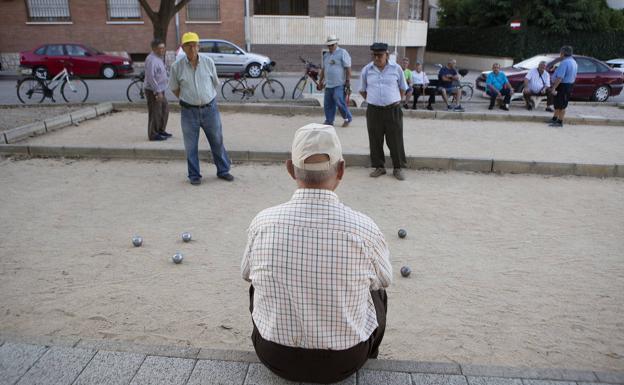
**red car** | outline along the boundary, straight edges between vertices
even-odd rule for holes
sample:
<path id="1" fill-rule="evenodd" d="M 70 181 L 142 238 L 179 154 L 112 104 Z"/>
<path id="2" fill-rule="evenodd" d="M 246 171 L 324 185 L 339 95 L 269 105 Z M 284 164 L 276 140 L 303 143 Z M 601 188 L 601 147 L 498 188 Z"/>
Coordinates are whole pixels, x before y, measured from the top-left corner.
<path id="1" fill-rule="evenodd" d="M 577 77 L 572 92 L 571 98 L 575 100 L 593 100 L 603 102 L 607 100 L 610 96 L 616 96 L 620 94 L 624 86 L 624 76 L 622 72 L 616 71 L 600 60 L 590 57 L 573 55 L 578 65 Z M 511 67 L 507 67 L 500 69 L 508 78 L 516 93 L 522 92 L 524 79 L 529 70 L 537 67 L 540 61 L 546 61 L 547 65 L 546 70 L 550 73 L 551 77 L 558 66 L 561 60 L 558 54 L 545 54 L 532 57 L 516 64 Z M 476 79 L 476 88 L 485 92 L 485 83 L 487 74 L 492 71 L 485 71 Z"/>
<path id="2" fill-rule="evenodd" d="M 79 76 L 101 76 L 108 79 L 112 79 L 118 75 L 131 73 L 133 70 L 132 61 L 128 58 L 119 56 L 107 55 L 95 49 L 85 45 L 76 43 L 63 43 L 59 44 L 48 44 L 42 45 L 31 51 L 20 52 L 20 67 L 37 70 L 44 69 L 48 76 L 53 76 L 62 71 L 64 62 L 68 64 L 69 69 L 75 74 Z"/>

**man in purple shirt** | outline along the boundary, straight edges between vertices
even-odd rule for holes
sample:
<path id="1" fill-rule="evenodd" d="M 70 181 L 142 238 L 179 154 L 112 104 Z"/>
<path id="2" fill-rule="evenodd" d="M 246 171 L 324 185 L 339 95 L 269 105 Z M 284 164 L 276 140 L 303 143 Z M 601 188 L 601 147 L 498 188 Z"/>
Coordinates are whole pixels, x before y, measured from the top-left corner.
<path id="1" fill-rule="evenodd" d="M 164 42 L 156 37 L 151 44 L 152 51 L 147 57 L 145 61 L 145 73 L 144 86 L 148 109 L 148 137 L 150 141 L 161 141 L 173 136 L 165 131 L 168 120 L 169 109 L 167 100 L 165 95 L 165 91 L 168 85 L 168 78 L 164 62 L 165 48 Z"/>

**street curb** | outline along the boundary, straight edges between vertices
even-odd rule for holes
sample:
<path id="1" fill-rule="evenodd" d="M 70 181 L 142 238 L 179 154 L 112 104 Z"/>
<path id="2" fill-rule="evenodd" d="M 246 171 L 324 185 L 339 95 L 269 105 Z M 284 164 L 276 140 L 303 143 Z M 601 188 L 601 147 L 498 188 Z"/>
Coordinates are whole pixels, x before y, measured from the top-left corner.
<path id="1" fill-rule="evenodd" d="M 260 113 L 286 116 L 323 114 L 323 108 L 317 103 L 310 105 L 309 99 L 305 99 L 299 103 L 293 104 L 293 101 L 281 101 L 273 103 L 259 102 L 240 103 L 224 102 L 219 102 L 219 108 L 221 112 Z M 427 119 L 482 121 L 500 121 L 529 122 L 544 123 L 546 118 L 541 115 L 525 115 L 477 112 L 453 112 L 438 110 L 433 111 L 421 110 L 404 110 L 403 114 L 407 117 L 414 117 Z M 568 116 L 565 121 L 566 124 L 579 125 L 624 126 L 624 119 L 617 119 Z M 113 102 L 114 110 L 147 110 L 146 103 Z M 366 116 L 366 108 L 354 107 L 350 109 L 353 116 Z M 180 106 L 174 103 L 169 103 L 170 111 L 180 112 Z"/>
<path id="2" fill-rule="evenodd" d="M 485 377 L 514 378 L 549 381 L 567 381 L 597 383 L 624 384 L 624 372 L 582 370 L 558 368 L 538 368 L 464 364 L 445 362 L 424 362 L 418 361 L 377 359 L 379 360 L 368 360 L 362 369 L 395 372 L 447 375 L 460 375 L 470 377 Z M 34 337 L 6 336 L 2 335 L 0 339 L 0 345 L 7 343 L 18 343 L 38 345 L 47 347 L 58 346 L 75 348 L 134 353 L 156 356 L 202 360 L 231 361 L 247 363 L 260 363 L 255 351 L 249 351 L 226 349 L 197 348 L 159 345 L 144 345 L 123 341 L 111 341 L 84 339 L 76 337 Z"/>
<path id="3" fill-rule="evenodd" d="M 407 156 L 407 168 L 418 170 L 453 171 L 511 174 L 529 174 L 563 176 L 569 175 L 601 178 L 612 177 L 624 177 L 624 164 L 593 164 L 558 162 L 551 162 L 447 157 Z M 58 146 L 38 145 L 0 144 L 0 154 L 7 156 L 14 155 L 29 155 L 33 157 L 101 158 L 149 159 L 160 160 L 185 160 L 185 153 L 183 149 L 162 149 L 123 147 Z M 262 163 L 281 163 L 290 158 L 290 152 L 270 151 L 248 151 L 241 150 L 230 152 L 230 158 L 237 163 L 255 162 Z M 343 154 L 346 165 L 352 167 L 369 167 L 369 156 L 365 154 L 348 154 Z M 199 155 L 202 160 L 212 162 L 212 156 L 209 150 L 200 150 Z M 391 165 L 391 158 L 386 156 L 386 164 Z"/>
<path id="4" fill-rule="evenodd" d="M 49 118 L 42 121 L 36 122 L 10 129 L 3 132 L 1 141 L 5 144 L 12 144 L 23 140 L 29 137 L 39 135 L 72 125 L 77 125 L 81 122 L 86 120 L 95 118 L 104 114 L 109 113 L 113 110 L 113 103 L 102 103 L 94 106 L 89 106 L 79 110 L 66 114 L 64 114 Z"/>

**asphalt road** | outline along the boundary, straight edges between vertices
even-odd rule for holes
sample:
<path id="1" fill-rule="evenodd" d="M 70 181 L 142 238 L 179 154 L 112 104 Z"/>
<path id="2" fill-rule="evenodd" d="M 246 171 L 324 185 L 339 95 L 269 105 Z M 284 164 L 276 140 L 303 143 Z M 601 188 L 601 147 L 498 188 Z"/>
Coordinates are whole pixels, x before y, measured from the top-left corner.
<path id="1" fill-rule="evenodd" d="M 99 79 L 85 79 L 89 88 L 89 96 L 87 101 L 92 102 L 119 101 L 127 101 L 126 94 L 126 90 L 133 77 L 125 77 L 111 80 Z M 0 104 L 19 104 L 16 93 L 16 85 L 19 77 L 12 75 L 9 76 L 0 74 Z M 285 90 L 285 99 L 291 99 L 294 88 L 302 74 L 280 74 L 278 73 L 271 76 L 283 83 Z M 469 73 L 464 80 L 472 83 L 473 85 L 478 73 L 475 71 Z M 355 93 L 359 86 L 359 76 L 354 76 L 352 80 L 352 88 Z M 609 102 L 624 102 L 624 92 L 618 96 L 609 98 Z M 251 100 L 263 100 L 262 92 L 259 87 Z M 55 98 L 57 103 L 64 103 L 58 87 L 55 92 Z M 176 101 L 175 96 L 169 92 L 167 97 L 171 101 Z M 253 84 L 259 82 L 261 79 L 250 79 L 248 83 Z M 486 101 L 485 99 L 477 97 L 478 92 L 475 92 L 474 100 Z M 50 99 L 46 99 L 45 103 L 51 103 Z M 224 76 L 221 81 L 228 80 Z M 220 92 L 219 93 L 219 99 L 222 99 Z M 311 90 L 308 84 L 308 92 Z"/>
<path id="2" fill-rule="evenodd" d="M 123 101 L 128 101 L 126 97 L 126 89 L 132 80 L 132 76 L 110 80 L 100 79 L 84 79 L 88 85 L 89 91 L 88 102 Z M 19 77 L 13 76 L 0 77 L 0 104 L 20 104 L 16 92 L 16 87 Z M 272 76 L 284 85 L 285 91 L 285 99 L 290 99 L 294 88 L 301 75 L 300 74 L 282 75 Z M 259 86 L 251 100 L 260 100 L 264 99 Z M 55 90 L 55 99 L 58 104 L 64 102 L 60 93 L 60 87 Z M 248 79 L 249 85 L 258 83 L 261 79 Z M 171 102 L 177 100 L 173 94 L 168 92 L 168 98 Z M 45 99 L 45 103 L 51 103 L 50 99 Z M 222 99 L 221 93 L 219 89 L 219 98 Z M 222 82 L 229 78 L 221 78 Z"/>

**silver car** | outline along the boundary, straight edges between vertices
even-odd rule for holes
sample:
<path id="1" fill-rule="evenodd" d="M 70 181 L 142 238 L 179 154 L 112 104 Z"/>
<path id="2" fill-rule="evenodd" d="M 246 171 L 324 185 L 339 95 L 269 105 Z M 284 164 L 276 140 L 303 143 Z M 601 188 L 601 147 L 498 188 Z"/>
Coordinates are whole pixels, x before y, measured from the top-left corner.
<path id="1" fill-rule="evenodd" d="M 243 49 L 228 41 L 216 39 L 200 39 L 199 44 L 200 55 L 212 58 L 216 66 L 219 75 L 226 74 L 233 74 L 242 72 L 246 72 L 251 77 L 259 77 L 262 72 L 262 67 L 266 64 L 270 63 L 269 57 L 244 51 Z M 176 55 L 176 61 L 186 55 L 180 46 Z"/>

